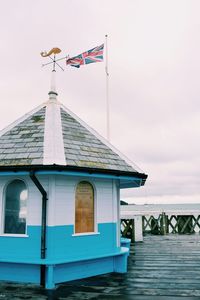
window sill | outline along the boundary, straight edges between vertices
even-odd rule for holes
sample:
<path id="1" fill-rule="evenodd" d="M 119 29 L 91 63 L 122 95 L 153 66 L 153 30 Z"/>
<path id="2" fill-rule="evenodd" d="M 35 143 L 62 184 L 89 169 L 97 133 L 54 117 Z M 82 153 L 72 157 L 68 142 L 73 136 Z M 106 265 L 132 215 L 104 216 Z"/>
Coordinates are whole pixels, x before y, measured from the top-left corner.
<path id="1" fill-rule="evenodd" d="M 0 234 L 0 237 L 19 237 L 20 238 L 25 237 L 25 238 L 30 236 L 26 234 Z"/>
<path id="2" fill-rule="evenodd" d="M 101 233 L 99 232 L 87 232 L 85 233 L 78 233 L 72 234 L 73 237 L 82 236 L 94 235 L 98 235 Z"/>

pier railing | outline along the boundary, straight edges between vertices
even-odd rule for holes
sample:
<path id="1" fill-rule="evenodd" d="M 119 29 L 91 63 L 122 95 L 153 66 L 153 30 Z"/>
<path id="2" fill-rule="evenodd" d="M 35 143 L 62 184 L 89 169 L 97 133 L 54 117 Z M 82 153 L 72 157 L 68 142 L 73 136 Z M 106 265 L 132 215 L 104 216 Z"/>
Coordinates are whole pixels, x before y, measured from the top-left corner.
<path id="1" fill-rule="evenodd" d="M 131 238 L 132 241 L 142 241 L 144 235 L 149 234 L 157 235 L 176 234 L 191 234 L 196 232 L 200 232 L 200 204 L 186 204 L 182 205 L 127 205 L 121 206 L 121 236 Z"/>

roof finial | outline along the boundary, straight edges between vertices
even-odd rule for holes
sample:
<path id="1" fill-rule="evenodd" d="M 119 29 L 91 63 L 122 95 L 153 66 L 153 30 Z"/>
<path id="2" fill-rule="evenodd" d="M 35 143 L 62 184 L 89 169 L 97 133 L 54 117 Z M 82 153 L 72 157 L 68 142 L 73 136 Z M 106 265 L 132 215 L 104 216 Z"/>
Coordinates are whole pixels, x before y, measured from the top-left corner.
<path id="1" fill-rule="evenodd" d="M 58 54 L 62 51 L 58 48 L 52 48 L 48 53 L 45 51 L 40 53 L 42 57 L 48 57 L 53 61 L 42 65 L 43 66 L 50 65 L 48 64 L 53 64 L 53 67 L 51 77 L 51 83 L 50 90 L 48 94 L 49 95 L 49 99 L 52 103 L 53 102 L 57 101 L 56 96 L 58 95 L 56 91 L 56 81 L 55 77 L 56 71 L 56 65 L 59 66 L 64 72 L 64 69 L 57 63 L 56 58 L 56 54 Z M 49 55 L 54 54 L 53 58 Z"/>

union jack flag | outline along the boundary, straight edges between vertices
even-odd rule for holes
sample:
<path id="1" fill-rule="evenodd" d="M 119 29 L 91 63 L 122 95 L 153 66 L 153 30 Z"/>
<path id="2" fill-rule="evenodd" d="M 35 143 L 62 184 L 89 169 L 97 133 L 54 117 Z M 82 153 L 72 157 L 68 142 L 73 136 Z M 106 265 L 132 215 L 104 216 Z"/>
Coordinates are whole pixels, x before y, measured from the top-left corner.
<path id="1" fill-rule="evenodd" d="M 73 57 L 66 60 L 66 64 L 78 68 L 82 65 L 87 64 L 98 62 L 102 62 L 103 60 L 103 54 L 104 44 L 101 45 L 96 47 L 83 53 Z"/>

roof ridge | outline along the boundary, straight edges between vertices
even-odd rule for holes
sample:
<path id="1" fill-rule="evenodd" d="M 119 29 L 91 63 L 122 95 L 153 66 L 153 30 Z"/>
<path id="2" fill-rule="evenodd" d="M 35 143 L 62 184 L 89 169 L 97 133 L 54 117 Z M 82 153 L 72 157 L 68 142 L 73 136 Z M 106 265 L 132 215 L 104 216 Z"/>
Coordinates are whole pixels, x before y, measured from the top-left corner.
<path id="1" fill-rule="evenodd" d="M 64 152 L 64 148 L 63 135 L 61 118 L 60 103 L 51 101 L 46 104 L 45 119 L 44 140 L 43 165 L 55 164 L 60 165 L 66 165 L 66 160 Z"/>
<path id="2" fill-rule="evenodd" d="M 141 169 L 120 151 L 116 148 L 95 130 L 86 123 L 74 113 L 66 107 L 61 103 L 60 106 L 63 110 L 71 116 L 77 121 L 84 127 L 92 134 L 98 139 L 115 153 L 122 159 L 130 166 L 134 168 L 137 172 L 140 172 L 145 173 Z"/>
<path id="3" fill-rule="evenodd" d="M 40 110 L 42 108 L 46 106 L 47 102 L 45 102 L 41 104 L 27 113 L 22 116 L 7 126 L 2 129 L 1 131 L 0 129 L 0 137 L 6 133 L 7 132 L 11 130 L 16 126 L 22 122 L 33 114 Z"/>

